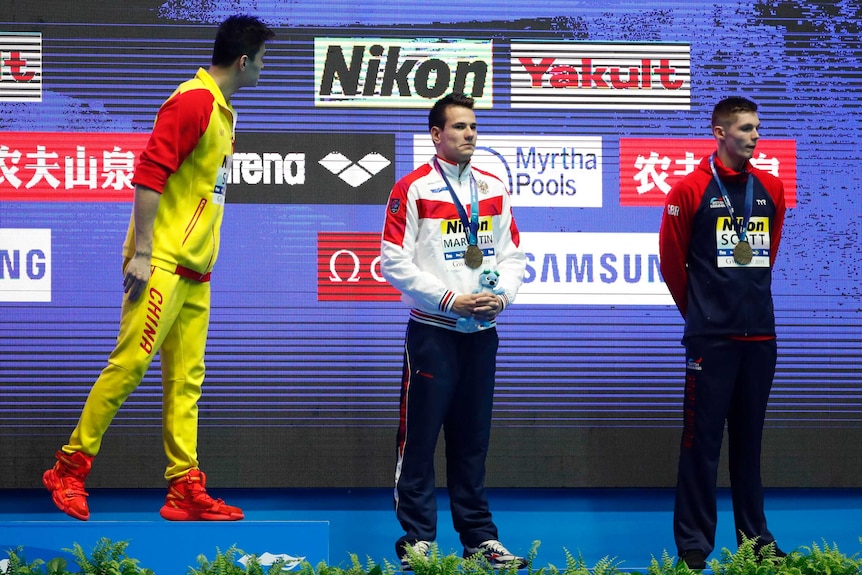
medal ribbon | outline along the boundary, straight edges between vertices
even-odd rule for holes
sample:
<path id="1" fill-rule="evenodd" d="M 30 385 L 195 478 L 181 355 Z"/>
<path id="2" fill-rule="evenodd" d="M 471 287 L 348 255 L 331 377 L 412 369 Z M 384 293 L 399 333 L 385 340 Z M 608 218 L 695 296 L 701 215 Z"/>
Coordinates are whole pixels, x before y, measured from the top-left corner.
<path id="1" fill-rule="evenodd" d="M 743 218 L 741 226 L 737 221 L 734 215 L 734 210 L 728 192 L 718 176 L 714 161 L 715 153 L 713 153 L 708 160 L 715 180 L 718 186 L 736 232 L 740 241 L 747 241 L 747 227 L 751 216 L 753 204 L 753 175 L 748 172 L 747 177 Z"/>
<path id="2" fill-rule="evenodd" d="M 471 212 L 469 221 L 465 208 L 459 200 L 455 192 L 438 161 L 435 155 L 434 160 L 435 167 L 442 177 L 448 189 L 459 214 L 468 244 L 472 246 L 476 246 L 478 242 L 477 235 L 479 224 L 479 218 L 478 193 L 475 179 L 471 170 L 470 177 Z"/>

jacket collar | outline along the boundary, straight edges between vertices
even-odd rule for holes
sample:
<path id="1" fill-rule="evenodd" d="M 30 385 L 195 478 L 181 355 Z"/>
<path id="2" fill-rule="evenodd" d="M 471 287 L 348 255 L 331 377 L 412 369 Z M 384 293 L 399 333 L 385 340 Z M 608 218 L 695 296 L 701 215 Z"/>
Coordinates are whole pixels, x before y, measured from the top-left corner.
<path id="1" fill-rule="evenodd" d="M 721 180 L 736 183 L 744 183 L 751 172 L 751 166 L 749 162 L 746 162 L 742 171 L 737 171 L 724 165 L 716 154 L 713 160 L 715 165 L 716 171 Z M 712 172 L 709 163 L 710 156 L 702 158 L 701 167 L 707 171 L 712 176 Z"/>
<path id="2" fill-rule="evenodd" d="M 201 82 L 215 97 L 216 101 L 220 106 L 229 110 L 233 110 L 231 106 L 226 100 L 221 90 L 207 70 L 203 68 L 199 68 L 196 74 L 195 78 Z"/>
<path id="3" fill-rule="evenodd" d="M 460 181 L 469 177 L 471 170 L 471 165 L 469 162 L 463 171 L 459 175 L 459 166 L 457 163 L 453 163 L 440 157 L 435 155 L 438 164 L 445 175 L 450 181 L 455 180 Z M 432 158 L 432 166 L 434 162 Z"/>

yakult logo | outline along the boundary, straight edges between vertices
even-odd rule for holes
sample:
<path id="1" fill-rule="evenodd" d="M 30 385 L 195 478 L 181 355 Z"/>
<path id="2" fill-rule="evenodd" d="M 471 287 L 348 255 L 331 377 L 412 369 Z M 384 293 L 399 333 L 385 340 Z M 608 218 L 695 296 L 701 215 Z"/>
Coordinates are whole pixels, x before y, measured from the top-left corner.
<path id="1" fill-rule="evenodd" d="M 668 59 L 659 60 L 657 64 L 648 59 L 642 59 L 638 65 L 625 70 L 617 66 L 594 66 L 593 58 L 581 58 L 577 64 L 558 64 L 555 58 L 544 58 L 535 62 L 529 58 L 518 58 L 530 77 L 532 87 L 541 87 L 548 85 L 554 88 L 570 88 L 641 89 L 652 89 L 654 77 L 663 89 L 676 90 L 682 87 L 684 81 L 672 79 L 677 69 L 670 67 Z"/>
<path id="2" fill-rule="evenodd" d="M 531 108 L 554 107 L 560 108 L 625 109 L 690 109 L 690 57 L 688 44 L 631 43 L 619 44 L 573 43 L 536 43 L 513 41 L 511 50 L 512 108 Z"/>
<path id="3" fill-rule="evenodd" d="M 0 33 L 0 101 L 14 102 L 19 101 L 27 101 L 40 102 L 42 98 L 42 50 L 40 33 Z"/>
<path id="4" fill-rule="evenodd" d="M 492 104 L 492 41 L 459 40 L 435 41 L 411 39 L 368 39 L 316 38 L 315 43 L 315 81 L 317 88 L 315 106 L 351 106 L 405 108 L 427 108 L 433 101 L 452 91 L 464 92 L 476 99 L 476 108 L 490 108 Z"/>

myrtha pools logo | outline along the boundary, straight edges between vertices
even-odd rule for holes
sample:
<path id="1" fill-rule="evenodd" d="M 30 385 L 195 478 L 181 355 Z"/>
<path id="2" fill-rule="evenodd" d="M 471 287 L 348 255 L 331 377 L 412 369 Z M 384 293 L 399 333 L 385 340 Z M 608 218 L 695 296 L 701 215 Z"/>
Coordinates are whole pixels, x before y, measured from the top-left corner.
<path id="1" fill-rule="evenodd" d="M 482 138 L 472 159 L 472 165 L 499 178 L 510 191 L 513 205 L 517 207 L 546 207 L 551 208 L 574 207 L 602 207 L 602 137 L 537 136 L 531 136 L 527 145 L 521 136 L 494 135 Z M 425 134 L 414 136 L 413 148 L 415 166 L 428 161 L 435 153 L 433 145 Z"/>

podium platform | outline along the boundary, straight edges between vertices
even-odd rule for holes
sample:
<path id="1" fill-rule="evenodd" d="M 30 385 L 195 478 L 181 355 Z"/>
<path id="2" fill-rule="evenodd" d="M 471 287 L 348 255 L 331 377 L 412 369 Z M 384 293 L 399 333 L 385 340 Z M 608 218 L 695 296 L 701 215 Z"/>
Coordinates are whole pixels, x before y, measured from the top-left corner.
<path id="1" fill-rule="evenodd" d="M 157 575 L 186 575 L 189 567 L 198 567 L 198 558 L 201 554 L 209 561 L 213 561 L 218 551 L 225 553 L 233 546 L 242 551 L 234 557 L 239 560 L 244 554 L 257 556 L 263 564 L 274 561 L 273 556 L 286 559 L 285 569 L 297 569 L 300 561 L 305 560 L 316 566 L 321 560 L 329 564 L 329 521 L 257 521 L 219 522 L 171 522 L 163 520 L 143 521 L 64 521 L 13 521 L 0 523 L 0 559 L 8 559 L 6 550 L 22 547 L 21 554 L 29 563 L 37 559 L 47 561 L 59 557 L 65 558 L 71 568 L 75 566 L 74 558 L 68 551 L 78 542 L 88 558 L 100 539 L 107 538 L 114 542 L 127 541 L 126 555 L 138 560 L 138 567 L 151 569 Z"/>
<path id="2" fill-rule="evenodd" d="M 164 501 L 164 489 L 91 489 L 91 521 L 79 522 L 57 510 L 44 488 L 0 491 L 0 573 L 7 548 L 23 544 L 26 560 L 71 557 L 61 551 L 77 542 L 88 552 L 101 536 L 130 541 L 127 554 L 160 575 L 188 575 L 187 567 L 196 566 L 198 554 L 212 561 L 218 547 L 223 553 L 234 543 L 248 553 L 259 555 L 265 552 L 304 556 L 315 568 L 321 559 L 331 566 L 350 567 L 351 553 L 366 561 L 398 563 L 393 542 L 403 533 L 392 509 L 392 490 L 387 488 L 351 489 L 218 489 L 218 495 L 243 509 L 247 518 L 239 522 L 215 524 L 165 522 L 157 513 Z M 527 555 L 533 542 L 540 542 L 534 566 L 541 568 L 551 565 L 564 569 L 568 553 L 582 557 L 589 567 L 606 557 L 619 561 L 622 571 L 646 571 L 652 557 L 675 553 L 672 526 L 674 489 L 496 489 L 487 490 L 501 540 L 512 552 Z M 765 497 L 770 530 L 785 551 L 826 541 L 848 555 L 861 554 L 862 489 L 769 489 Z M 107 527 L 114 522 L 155 524 L 174 540 L 156 547 L 156 552 L 183 548 L 189 552 L 165 563 L 168 567 L 158 569 L 159 554 L 147 555 L 147 544 L 134 532 L 108 532 Z M 461 554 L 463 548 L 453 527 L 448 494 L 444 488 L 438 491 L 438 543 L 441 554 Z M 722 548 L 736 549 L 730 491 L 720 488 L 717 503 L 719 517 L 714 558 Z M 312 543 L 327 541 L 315 538 L 306 548 L 282 525 L 295 525 L 302 533 L 320 523 L 328 530 L 328 551 L 314 557 Z M 254 522 L 262 528 L 250 543 L 236 536 Z M 48 531 L 48 525 L 64 522 L 65 532 Z M 18 526 L 24 524 L 32 527 L 23 532 Z M 203 531 L 214 527 L 216 536 Z"/>

